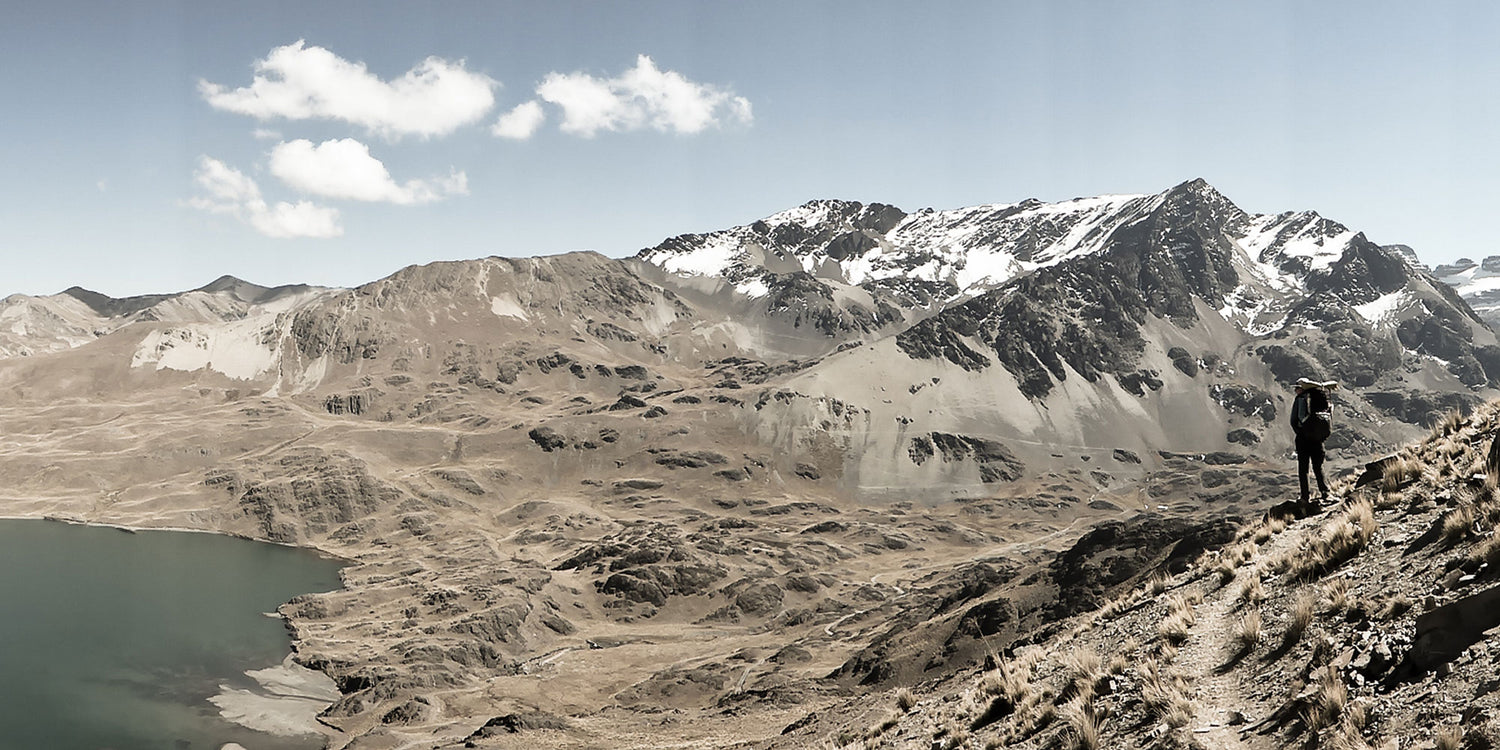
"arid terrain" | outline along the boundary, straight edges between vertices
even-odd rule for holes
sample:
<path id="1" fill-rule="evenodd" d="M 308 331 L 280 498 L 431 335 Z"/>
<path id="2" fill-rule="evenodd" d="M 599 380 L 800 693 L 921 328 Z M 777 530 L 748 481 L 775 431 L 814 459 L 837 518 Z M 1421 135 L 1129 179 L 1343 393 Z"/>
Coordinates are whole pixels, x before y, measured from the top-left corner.
<path id="1" fill-rule="evenodd" d="M 803 723 L 781 746 L 804 746 L 819 735 L 827 745 L 857 748 L 898 747 L 1491 748 L 1499 738 L 1494 640 L 1500 622 L 1494 573 L 1500 550 L 1495 533 L 1499 468 L 1490 449 L 1500 428 L 1500 404 L 1492 402 L 1468 417 L 1455 413 L 1423 440 L 1403 448 L 1362 483 L 1351 478 L 1336 489 L 1336 501 L 1310 518 L 1266 517 L 1243 526 L 1232 543 L 1207 553 L 1179 573 L 1154 575 L 1095 609 L 1052 624 L 1025 646 L 992 651 L 983 667 L 966 669 L 875 700 L 851 700 Z"/>
<path id="2" fill-rule="evenodd" d="M 49 297 L 8 297 L 0 306 L 0 514 L 148 527 L 207 529 L 318 549 L 349 560 L 343 589 L 283 605 L 299 662 L 332 676 L 342 697 L 319 716 L 330 747 L 559 747 L 1054 746 L 1077 733 L 1087 712 L 1113 745 L 1232 747 L 1228 709 L 1255 723 L 1318 677 L 1289 668 L 1369 645 L 1357 617 L 1327 617 L 1273 660 L 1259 639 L 1224 672 L 1225 644 L 1250 612 L 1234 597 L 1252 576 L 1263 582 L 1262 627 L 1274 637 L 1299 592 L 1324 590 L 1332 570 L 1294 569 L 1325 518 L 1256 526 L 1264 510 L 1297 494 L 1286 419 L 1291 383 L 1301 374 L 1342 380 L 1330 453 L 1340 503 L 1370 495 L 1380 532 L 1359 530 L 1361 579 L 1347 582 L 1369 616 L 1391 598 L 1371 590 L 1392 568 L 1416 581 L 1478 537 L 1456 533 L 1413 566 L 1401 548 L 1457 508 L 1473 506 L 1473 535 L 1488 535 L 1485 491 L 1466 484 L 1494 432 L 1491 407 L 1457 418 L 1496 394 L 1500 345 L 1464 301 L 1415 263 L 1315 214 L 1249 215 L 1198 180 L 1158 194 L 908 214 L 889 206 L 820 202 L 714 235 L 682 235 L 625 261 L 584 253 L 529 259 L 494 258 L 414 267 L 352 290 L 258 286 L 227 278 L 188 293 L 118 300 L 76 289 Z M 1422 481 L 1378 491 L 1350 489 L 1363 464 L 1425 434 L 1436 423 L 1442 435 L 1407 453 Z M 1393 708 L 1371 736 L 1411 738 L 1424 720 Z M 1284 722 L 1242 746 L 1280 747 L 1305 735 Z M 1391 627 L 1415 617 L 1429 591 L 1414 583 Z M 1173 688 L 1139 698 L 1143 678 L 1127 669 L 1152 669 Z M 1195 619 L 1183 638 L 1156 630 L 1170 619 Z"/>

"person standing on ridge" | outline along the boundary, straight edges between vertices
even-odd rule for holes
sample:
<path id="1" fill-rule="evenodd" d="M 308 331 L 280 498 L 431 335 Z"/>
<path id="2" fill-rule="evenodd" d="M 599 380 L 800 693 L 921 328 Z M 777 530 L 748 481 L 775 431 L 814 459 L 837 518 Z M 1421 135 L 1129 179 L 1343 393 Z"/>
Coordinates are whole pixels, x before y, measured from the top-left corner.
<path id="1" fill-rule="evenodd" d="M 1310 464 L 1320 492 L 1319 503 L 1326 501 L 1328 490 L 1323 471 L 1324 455 L 1323 443 L 1331 432 L 1331 407 L 1327 393 L 1337 387 L 1336 381 L 1319 382 L 1303 377 L 1297 381 L 1290 421 L 1294 432 L 1300 483 L 1300 507 L 1310 509 L 1310 497 L 1308 471 Z"/>

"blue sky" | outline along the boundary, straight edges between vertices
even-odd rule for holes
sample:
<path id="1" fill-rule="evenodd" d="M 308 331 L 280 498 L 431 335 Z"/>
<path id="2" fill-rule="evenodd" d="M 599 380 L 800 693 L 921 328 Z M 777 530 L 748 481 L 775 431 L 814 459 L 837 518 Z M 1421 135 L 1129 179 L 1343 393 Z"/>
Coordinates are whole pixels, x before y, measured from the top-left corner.
<path id="1" fill-rule="evenodd" d="M 262 284 L 354 285 L 433 260 L 594 250 L 621 257 L 673 235 L 739 225 L 816 197 L 891 203 L 906 209 L 1157 191 L 1202 176 L 1249 212 L 1315 209 L 1384 243 L 1410 243 L 1428 263 L 1500 253 L 1490 231 L 1499 171 L 1500 9 L 1489 3 L 1253 2 L 640 2 L 9 3 L 0 33 L 0 269 L 0 293 L 48 294 L 76 284 L 117 296 L 194 288 L 226 273 Z"/>

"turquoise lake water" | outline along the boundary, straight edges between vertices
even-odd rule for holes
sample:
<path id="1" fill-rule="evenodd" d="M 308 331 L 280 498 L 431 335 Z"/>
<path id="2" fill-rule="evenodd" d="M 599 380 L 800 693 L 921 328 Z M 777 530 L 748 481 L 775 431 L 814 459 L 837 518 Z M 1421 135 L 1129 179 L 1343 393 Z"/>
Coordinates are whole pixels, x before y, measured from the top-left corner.
<path id="1" fill-rule="evenodd" d="M 214 750 L 231 741 L 251 750 L 309 750 L 323 746 L 318 736 L 276 737 L 226 723 L 210 700 L 223 685 L 254 688 L 245 671 L 279 665 L 290 651 L 290 638 L 280 619 L 264 616 L 298 594 L 339 589 L 339 563 L 311 552 L 212 534 L 160 531 L 131 532 L 34 520 L 0 520 L 0 750 Z"/>

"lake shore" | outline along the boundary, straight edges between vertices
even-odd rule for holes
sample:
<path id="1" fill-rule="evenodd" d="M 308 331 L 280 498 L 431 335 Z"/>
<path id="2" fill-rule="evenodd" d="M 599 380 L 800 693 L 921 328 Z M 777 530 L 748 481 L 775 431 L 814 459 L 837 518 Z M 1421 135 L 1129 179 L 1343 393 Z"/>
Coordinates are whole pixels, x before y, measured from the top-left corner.
<path id="1" fill-rule="evenodd" d="M 340 697 L 333 680 L 326 675 L 296 663 L 292 655 L 288 655 L 280 665 L 246 672 L 258 685 L 254 689 L 243 689 L 221 684 L 219 694 L 208 700 L 218 707 L 224 719 L 253 730 L 281 736 L 310 735 L 329 735 L 327 728 L 317 720 L 318 715 Z"/>
<path id="2" fill-rule="evenodd" d="M 340 697 L 335 682 L 327 675 L 296 663 L 296 632 L 286 615 L 274 610 L 294 598 L 296 594 L 280 594 L 264 603 L 261 614 L 281 621 L 291 641 L 276 662 L 271 660 L 260 662 L 263 666 L 239 672 L 224 672 L 225 678 L 236 684 L 218 683 L 218 693 L 202 699 L 218 708 L 216 713 L 223 722 L 264 735 L 288 739 L 317 737 L 326 742 L 335 731 L 318 721 L 318 715 Z M 267 542 L 246 535 L 215 529 L 89 521 L 78 518 L 51 514 L 12 513 L 0 515 L 0 520 L 25 522 L 50 521 L 52 526 L 75 526 L 122 531 L 131 536 L 158 531 L 193 532 L 195 536 L 218 536 L 262 544 Z M 312 547 L 272 543 L 275 547 L 305 550 L 328 562 L 346 563 L 347 559 Z M 214 746 L 224 748 L 242 747 L 246 740 L 237 732 L 225 732 Z M 157 580 L 163 579 L 162 572 L 145 573 L 128 563 L 123 566 L 97 568 L 101 571 L 125 571 Z M 334 590 L 343 586 L 341 576 L 334 589 L 309 588 L 305 591 Z M 219 583 L 220 590 L 235 590 L 238 586 Z M 190 648 L 200 649 L 204 646 L 194 639 Z M 253 683 L 246 688 L 240 674 Z M 270 746 L 281 747 L 282 742 L 272 741 Z M 86 567 L 82 574 L 93 576 Z"/>

